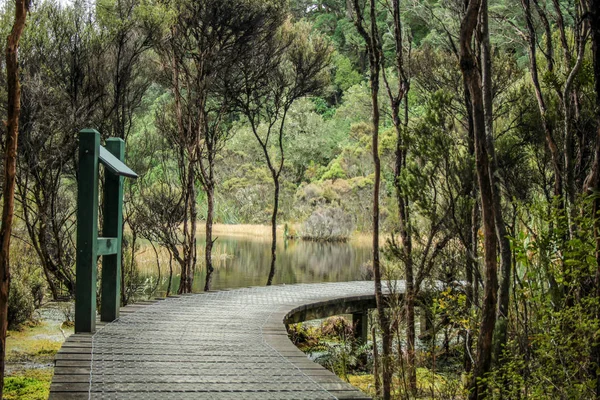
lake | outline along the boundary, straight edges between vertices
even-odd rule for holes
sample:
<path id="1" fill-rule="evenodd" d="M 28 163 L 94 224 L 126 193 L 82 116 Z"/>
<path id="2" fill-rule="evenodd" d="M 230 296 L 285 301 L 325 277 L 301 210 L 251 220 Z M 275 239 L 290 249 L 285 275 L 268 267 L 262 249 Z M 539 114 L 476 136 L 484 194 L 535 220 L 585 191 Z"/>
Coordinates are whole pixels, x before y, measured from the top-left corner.
<path id="1" fill-rule="evenodd" d="M 276 272 L 273 284 L 283 284 L 348 281 L 365 279 L 366 273 L 365 264 L 371 259 L 371 246 L 361 243 L 327 243 L 297 240 L 278 239 Z M 262 236 L 219 236 L 213 248 L 213 263 L 215 270 L 213 274 L 212 289 L 224 289 L 266 285 L 270 264 L 270 238 Z M 193 286 L 194 293 L 203 291 L 206 272 L 204 264 L 204 238 L 198 238 L 198 264 Z M 161 278 L 154 296 L 164 296 L 168 283 L 168 263 L 163 261 L 161 265 Z M 149 258 L 145 264 L 143 277 L 155 283 L 158 276 L 155 260 Z M 179 284 L 178 267 L 173 276 L 171 293 L 176 293 Z"/>

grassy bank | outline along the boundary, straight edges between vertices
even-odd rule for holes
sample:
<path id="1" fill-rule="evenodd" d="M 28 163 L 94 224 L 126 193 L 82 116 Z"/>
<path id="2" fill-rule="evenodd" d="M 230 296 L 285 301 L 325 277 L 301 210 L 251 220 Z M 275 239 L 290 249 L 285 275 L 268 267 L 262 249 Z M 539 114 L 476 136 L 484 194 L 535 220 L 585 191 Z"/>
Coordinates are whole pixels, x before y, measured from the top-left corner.
<path id="1" fill-rule="evenodd" d="M 50 385 L 53 374 L 53 358 L 66 338 L 73 333 L 73 328 L 62 322 L 69 316 L 71 304 L 65 303 L 49 303 L 36 312 L 36 321 L 24 325 L 18 330 L 9 330 L 7 338 L 6 373 L 5 379 L 4 400 L 40 400 L 48 398 Z"/>
<path id="2" fill-rule="evenodd" d="M 219 224 L 213 224 L 213 235 L 218 236 L 236 236 L 260 239 L 266 239 L 270 241 L 271 237 L 271 225 L 265 225 L 237 224 L 235 225 Z M 367 246 L 372 244 L 372 233 L 355 231 L 351 236 L 349 240 L 350 244 Z M 294 234 L 300 230 L 301 224 L 288 223 L 288 227 L 290 234 Z M 285 224 L 277 225 L 277 230 L 278 238 L 284 238 Z M 198 234 L 204 235 L 204 222 L 199 222 Z M 380 236 L 381 245 L 385 243 L 385 233 Z"/>

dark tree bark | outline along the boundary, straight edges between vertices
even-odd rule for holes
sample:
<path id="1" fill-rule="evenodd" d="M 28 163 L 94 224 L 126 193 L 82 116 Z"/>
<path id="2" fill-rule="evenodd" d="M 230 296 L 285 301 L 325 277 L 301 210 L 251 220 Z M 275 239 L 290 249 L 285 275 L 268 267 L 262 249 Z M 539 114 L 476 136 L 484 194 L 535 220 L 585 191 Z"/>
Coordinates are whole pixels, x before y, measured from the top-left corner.
<path id="1" fill-rule="evenodd" d="M 476 263 L 477 247 L 478 219 L 477 185 L 475 177 L 475 171 L 471 168 L 469 168 L 463 195 L 472 197 L 473 204 L 471 209 L 470 218 L 467 222 L 466 228 L 463 234 L 464 238 L 465 256 L 466 298 L 466 307 L 468 313 L 476 305 L 478 281 L 476 273 L 477 267 Z M 464 98 L 467 120 L 467 127 L 468 135 L 467 139 L 468 147 L 468 154 L 472 159 L 475 155 L 473 119 L 472 114 L 472 108 L 469 91 L 466 81 L 463 75 Z M 466 372 L 470 372 L 472 368 L 472 349 L 473 339 L 470 332 L 466 332 L 465 343 L 464 341 L 465 351 L 463 362 L 464 368 Z"/>
<path id="2" fill-rule="evenodd" d="M 197 224 L 196 184 L 195 164 L 191 161 L 188 168 L 188 174 L 186 196 L 185 202 L 186 206 L 184 225 L 184 234 L 186 237 L 184 241 L 183 251 L 184 255 L 184 260 L 186 264 L 185 271 L 182 268 L 182 277 L 178 291 L 179 294 L 186 293 L 192 293 L 193 282 L 197 260 L 196 242 Z"/>
<path id="3" fill-rule="evenodd" d="M 212 234 L 212 230 L 214 219 L 214 188 L 210 187 L 206 192 L 207 196 L 207 214 L 205 226 L 206 243 L 205 248 L 205 262 L 207 271 L 205 281 L 204 291 L 209 291 L 211 287 L 212 281 L 212 275 L 214 271 L 214 268 L 212 264 L 212 250 L 214 242 Z"/>
<path id="4" fill-rule="evenodd" d="M 496 172 L 497 168 L 497 163 L 495 152 L 493 121 L 492 65 L 492 59 L 488 23 L 487 0 L 482 0 L 480 11 L 479 36 L 481 65 L 483 100 L 487 150 L 489 158 L 489 173 L 493 199 L 493 208 L 496 231 L 499 244 L 501 267 L 501 284 L 499 288 L 496 324 L 494 336 L 494 359 L 499 360 L 504 346 L 506 342 L 509 300 L 509 295 L 512 261 L 512 256 L 509 239 L 502 212 L 502 193 Z"/>
<path id="5" fill-rule="evenodd" d="M 3 192 L 3 204 L 2 219 L 0 227 L 0 399 L 3 396 L 6 349 L 6 343 L 8 308 L 8 300 L 10 285 L 10 246 L 14 214 L 14 199 L 16 175 L 17 151 L 21 94 L 19 75 L 18 54 L 19 42 L 24 28 L 29 7 L 29 0 L 15 0 L 15 16 L 11 32 L 8 37 L 5 54 L 6 58 L 7 88 L 7 118 L 6 122 L 7 132 L 5 142 Z"/>
<path id="6" fill-rule="evenodd" d="M 272 172 L 274 188 L 273 197 L 273 208 L 271 220 L 271 233 L 272 237 L 271 250 L 271 261 L 267 283 L 267 286 L 272 284 L 274 277 L 276 269 L 276 260 L 277 238 L 277 216 L 279 205 L 279 195 L 280 189 L 279 178 L 278 174 L 273 175 L 273 170 Z"/>
<path id="7" fill-rule="evenodd" d="M 469 399 L 476 399 L 485 397 L 486 387 L 482 379 L 490 369 L 492 358 L 492 341 L 496 318 L 496 311 L 498 284 L 497 271 L 497 240 L 494 213 L 494 206 L 490 161 L 487 149 L 484 103 L 482 87 L 483 83 L 472 47 L 473 36 L 477 27 L 480 8 L 486 13 L 488 7 L 481 7 L 481 0 L 470 0 L 464 17 L 461 22 L 460 35 L 460 66 L 468 87 L 472 104 L 475 144 L 476 167 L 480 192 L 481 207 L 484 236 L 485 293 L 482 310 L 482 317 L 477 346 L 476 361 L 470 386 Z"/>
<path id="8" fill-rule="evenodd" d="M 207 197 L 207 212 L 205 224 L 205 237 L 206 241 L 205 246 L 205 257 L 206 273 L 204 291 L 208 291 L 211 289 L 212 279 L 214 268 L 212 261 L 212 251 L 214 243 L 213 234 L 212 230 L 214 221 L 214 191 L 215 187 L 214 170 L 214 160 L 213 156 L 215 153 L 212 149 L 212 140 L 209 136 L 208 140 L 211 144 L 208 148 L 206 157 L 205 158 L 206 162 L 201 158 L 199 162 L 200 164 L 202 180 L 202 185 Z"/>

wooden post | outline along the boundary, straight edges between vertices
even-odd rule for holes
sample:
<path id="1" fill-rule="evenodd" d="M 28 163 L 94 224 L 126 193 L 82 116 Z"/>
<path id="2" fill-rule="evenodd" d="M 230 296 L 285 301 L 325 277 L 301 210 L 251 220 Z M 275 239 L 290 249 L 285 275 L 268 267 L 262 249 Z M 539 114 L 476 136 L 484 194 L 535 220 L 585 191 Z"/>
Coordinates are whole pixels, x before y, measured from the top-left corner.
<path id="1" fill-rule="evenodd" d="M 98 175 L 100 139 L 100 133 L 90 128 L 80 131 L 79 138 L 79 165 L 77 211 L 77 242 L 76 265 L 76 290 L 75 313 L 75 332 L 94 332 L 96 320 L 96 298 L 97 264 L 98 209 Z"/>
<path id="2" fill-rule="evenodd" d="M 354 328 L 354 335 L 357 342 L 361 344 L 367 344 L 368 324 L 368 311 L 361 311 L 363 312 L 353 313 L 352 316 L 352 320 Z"/>
<path id="3" fill-rule="evenodd" d="M 103 218 L 103 237 L 108 238 L 115 238 L 113 246 L 115 246 L 114 253 L 103 255 L 102 266 L 101 313 L 101 321 L 112 322 L 119 317 L 121 282 L 121 261 L 123 205 L 123 182 L 124 178 L 106 169 L 105 174 Z M 119 138 L 111 138 L 106 140 L 106 149 L 120 161 L 124 161 L 124 150 L 125 144 L 123 140 Z"/>

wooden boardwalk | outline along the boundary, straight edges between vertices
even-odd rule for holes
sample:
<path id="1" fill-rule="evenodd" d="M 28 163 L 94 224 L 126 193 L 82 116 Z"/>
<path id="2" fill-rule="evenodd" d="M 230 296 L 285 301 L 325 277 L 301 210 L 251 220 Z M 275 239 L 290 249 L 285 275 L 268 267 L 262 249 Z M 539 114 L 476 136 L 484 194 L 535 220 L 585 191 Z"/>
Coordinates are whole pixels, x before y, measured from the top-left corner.
<path id="1" fill-rule="evenodd" d="M 96 334 L 74 334 L 66 341 L 56 357 L 50 399 L 250 399 L 369 399 L 366 395 L 309 359 L 289 341 L 284 323 L 347 312 L 353 312 L 373 305 L 373 282 L 349 282 L 256 287 L 181 296 L 125 307 L 118 321 L 98 326 Z"/>

